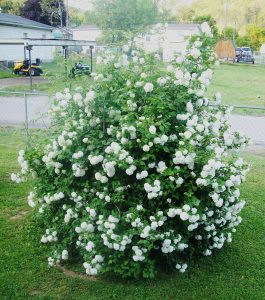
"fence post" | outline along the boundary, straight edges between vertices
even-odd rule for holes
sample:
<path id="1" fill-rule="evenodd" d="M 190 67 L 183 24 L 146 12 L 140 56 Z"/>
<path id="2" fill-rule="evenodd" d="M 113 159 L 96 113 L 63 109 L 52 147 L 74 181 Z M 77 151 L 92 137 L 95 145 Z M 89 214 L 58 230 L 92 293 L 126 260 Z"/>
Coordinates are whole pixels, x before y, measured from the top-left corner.
<path id="1" fill-rule="evenodd" d="M 24 93 L 24 98 L 25 114 L 25 123 L 26 139 L 27 144 L 29 141 L 28 122 L 28 110 L 27 95 L 25 91 Z"/>

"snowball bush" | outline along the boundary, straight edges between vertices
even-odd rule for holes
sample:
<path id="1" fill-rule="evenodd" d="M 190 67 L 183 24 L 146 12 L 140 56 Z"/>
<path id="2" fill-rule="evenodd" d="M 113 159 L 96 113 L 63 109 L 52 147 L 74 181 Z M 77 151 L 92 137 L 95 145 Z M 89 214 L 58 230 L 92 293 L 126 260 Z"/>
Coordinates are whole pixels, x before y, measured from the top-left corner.
<path id="1" fill-rule="evenodd" d="M 80 88 L 72 93 L 67 89 L 55 95 L 52 110 L 53 125 L 49 141 L 45 145 L 41 142 L 30 146 L 24 151 L 20 151 L 18 161 L 22 169 L 20 173 L 11 175 L 14 182 L 23 182 L 29 172 L 34 176 L 34 188 L 28 198 L 29 205 L 35 208 L 45 226 L 41 242 L 51 246 L 52 253 L 48 260 L 49 266 L 79 255 L 87 275 L 115 273 L 125 277 L 152 277 L 156 275 L 159 265 L 163 264 L 184 272 L 191 254 L 210 255 L 226 243 L 232 241 L 232 234 L 241 221 L 240 213 L 245 203 L 240 198 L 239 186 L 245 179 L 247 166 L 238 155 L 243 146 L 248 143 L 248 139 L 238 132 L 232 133 L 228 121 L 230 110 L 219 105 L 220 93 L 214 97 L 215 106 L 209 106 L 209 100 L 204 95 L 212 76 L 211 68 L 215 62 L 209 25 L 203 24 L 201 35 L 192 37 L 186 51 L 186 55 L 178 55 L 166 66 L 157 54 L 146 54 L 140 49 L 132 50 L 132 44 L 125 48 L 119 55 L 108 52 L 98 59 L 98 73 L 93 74 L 93 83 L 87 90 Z"/>

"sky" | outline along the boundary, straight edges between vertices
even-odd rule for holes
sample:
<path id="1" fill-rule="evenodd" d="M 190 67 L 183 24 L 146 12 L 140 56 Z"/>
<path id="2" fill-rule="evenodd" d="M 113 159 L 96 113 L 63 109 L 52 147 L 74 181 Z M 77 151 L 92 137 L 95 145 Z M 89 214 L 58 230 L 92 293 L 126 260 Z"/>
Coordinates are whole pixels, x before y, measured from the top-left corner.
<path id="1" fill-rule="evenodd" d="M 69 6 L 70 6 L 84 10 L 90 10 L 92 7 L 92 0 L 68 0 L 69 4 Z"/>

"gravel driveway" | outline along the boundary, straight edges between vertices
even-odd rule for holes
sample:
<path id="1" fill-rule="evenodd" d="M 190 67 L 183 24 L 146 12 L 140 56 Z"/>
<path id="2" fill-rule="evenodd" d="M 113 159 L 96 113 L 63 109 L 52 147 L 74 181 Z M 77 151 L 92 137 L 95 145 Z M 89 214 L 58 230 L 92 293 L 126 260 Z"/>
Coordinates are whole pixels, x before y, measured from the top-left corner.
<path id="1" fill-rule="evenodd" d="M 0 79 L 0 87 L 1 89 L 12 86 L 30 85 L 30 78 L 28 77 L 20 76 L 22 77 L 17 77 Z M 47 83 L 49 82 L 48 79 L 41 76 L 35 76 L 37 77 L 32 77 L 33 81 L 33 84 Z"/>

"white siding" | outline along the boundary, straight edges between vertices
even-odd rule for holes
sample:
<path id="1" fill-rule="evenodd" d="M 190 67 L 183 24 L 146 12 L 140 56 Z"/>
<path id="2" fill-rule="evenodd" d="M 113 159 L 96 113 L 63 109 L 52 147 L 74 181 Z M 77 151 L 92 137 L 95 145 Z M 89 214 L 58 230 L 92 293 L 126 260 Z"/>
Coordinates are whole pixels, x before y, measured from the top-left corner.
<path id="1" fill-rule="evenodd" d="M 175 53 L 184 53 L 187 45 L 187 40 L 191 35 L 198 34 L 200 30 L 199 26 L 195 24 L 170 24 L 166 29 L 163 35 L 161 36 L 158 34 L 149 34 L 143 37 L 138 37 L 136 40 L 139 46 L 143 47 L 147 52 L 152 52 L 157 51 L 161 49 L 163 53 L 163 59 L 167 61 L 173 57 Z M 100 29 L 93 25 L 86 25 L 73 29 L 73 39 L 78 40 L 97 41 L 101 34 Z M 88 47 L 83 47 L 84 53 Z"/>
<path id="2" fill-rule="evenodd" d="M 100 37 L 101 33 L 100 29 L 95 27 L 89 28 L 83 28 L 77 29 L 79 28 L 73 29 L 73 39 L 76 40 L 92 41 L 96 42 L 99 37 Z M 86 53 L 89 51 L 89 47 L 87 46 L 83 46 L 83 52 Z"/>
<path id="3" fill-rule="evenodd" d="M 174 55 L 176 53 L 180 53 L 184 54 L 185 51 L 187 46 L 188 40 L 189 37 L 195 34 L 199 34 L 199 29 L 195 30 L 180 30 L 168 29 L 165 34 L 165 37 L 163 45 L 163 59 L 167 61 L 171 59 Z"/>
<path id="4" fill-rule="evenodd" d="M 48 30 L 37 29 L 22 27 L 4 25 L 0 24 L 0 39 L 21 39 L 25 38 L 25 33 L 27 36 L 27 38 L 45 39 L 49 39 L 53 38 L 52 31 Z M 24 58 L 24 47 L 21 45 L 0 45 L 0 61 L 13 61 L 20 60 Z M 32 58 L 34 61 L 37 57 L 44 61 L 49 61 L 53 59 L 53 47 L 49 46 L 47 47 L 33 47 L 32 54 Z"/>

